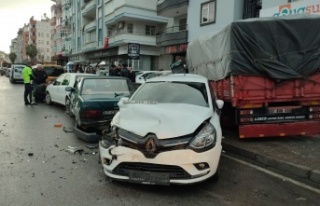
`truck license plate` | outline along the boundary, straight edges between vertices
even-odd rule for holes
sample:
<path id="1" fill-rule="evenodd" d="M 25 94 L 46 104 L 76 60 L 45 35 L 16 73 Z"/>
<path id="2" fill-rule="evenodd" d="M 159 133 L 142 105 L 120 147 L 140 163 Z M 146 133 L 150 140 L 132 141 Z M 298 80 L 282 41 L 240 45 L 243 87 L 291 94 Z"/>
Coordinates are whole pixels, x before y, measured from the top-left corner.
<path id="1" fill-rule="evenodd" d="M 168 173 L 163 173 L 145 172 L 130 172 L 129 175 L 129 181 L 133 183 L 145 184 L 154 185 L 168 185 L 170 184 L 169 175 Z"/>
<path id="2" fill-rule="evenodd" d="M 288 113 L 292 113 L 292 109 L 270 109 L 268 110 L 269 114 L 281 114 Z"/>

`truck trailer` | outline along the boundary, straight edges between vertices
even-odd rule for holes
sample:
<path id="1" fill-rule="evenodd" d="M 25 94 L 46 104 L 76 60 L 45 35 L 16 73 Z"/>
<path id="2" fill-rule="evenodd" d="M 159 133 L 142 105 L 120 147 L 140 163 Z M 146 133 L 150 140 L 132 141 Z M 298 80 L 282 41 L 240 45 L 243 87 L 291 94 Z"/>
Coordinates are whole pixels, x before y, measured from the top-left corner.
<path id="1" fill-rule="evenodd" d="M 307 15 L 296 15 L 283 17 L 257 18 L 233 22 L 219 32 L 204 35 L 189 43 L 187 53 L 188 72 L 199 74 L 207 77 L 216 97 L 225 101 L 225 105 L 221 117 L 222 126 L 237 126 L 239 138 L 274 137 L 278 137 L 298 135 L 309 135 L 320 134 L 320 26 L 320 16 Z"/>

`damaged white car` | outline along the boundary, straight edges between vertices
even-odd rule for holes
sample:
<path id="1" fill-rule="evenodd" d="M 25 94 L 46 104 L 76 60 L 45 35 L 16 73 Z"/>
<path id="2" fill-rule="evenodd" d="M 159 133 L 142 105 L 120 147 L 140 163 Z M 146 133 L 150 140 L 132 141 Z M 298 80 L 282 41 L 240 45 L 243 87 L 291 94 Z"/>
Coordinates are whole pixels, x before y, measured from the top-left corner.
<path id="1" fill-rule="evenodd" d="M 104 172 L 110 179 L 135 183 L 164 185 L 175 184 L 189 184 L 203 181 L 211 177 L 217 177 L 219 164 L 222 148 L 221 143 L 222 135 L 219 118 L 219 113 L 223 105 L 223 100 L 216 100 L 208 85 L 208 79 L 202 76 L 190 74 L 172 74 L 153 78 L 145 83 L 130 98 L 123 98 L 118 102 L 120 109 L 112 121 L 113 132 L 104 136 L 99 143 L 100 157 Z"/>

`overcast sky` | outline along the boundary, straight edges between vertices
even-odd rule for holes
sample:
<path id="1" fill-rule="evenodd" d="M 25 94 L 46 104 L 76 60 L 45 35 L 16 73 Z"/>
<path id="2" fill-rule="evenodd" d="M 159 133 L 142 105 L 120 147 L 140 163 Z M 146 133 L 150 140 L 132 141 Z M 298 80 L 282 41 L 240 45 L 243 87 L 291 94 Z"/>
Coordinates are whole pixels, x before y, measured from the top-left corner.
<path id="1" fill-rule="evenodd" d="M 9 54 L 10 50 L 11 40 L 17 37 L 17 33 L 19 29 L 23 27 L 24 23 L 28 23 L 30 18 L 34 15 L 35 20 L 41 20 L 41 15 L 42 17 L 45 12 L 50 19 L 51 15 L 51 6 L 55 3 L 50 0 L 0 0 L 0 25 L 2 26 L 0 30 L 0 51 L 3 51 Z"/>

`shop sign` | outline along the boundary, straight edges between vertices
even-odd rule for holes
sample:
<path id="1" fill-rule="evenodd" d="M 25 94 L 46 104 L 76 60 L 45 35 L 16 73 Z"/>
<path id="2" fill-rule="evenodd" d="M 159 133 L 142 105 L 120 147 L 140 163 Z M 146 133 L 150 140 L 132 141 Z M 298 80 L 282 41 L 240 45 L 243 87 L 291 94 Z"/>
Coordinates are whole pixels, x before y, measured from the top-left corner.
<path id="1" fill-rule="evenodd" d="M 175 45 L 166 47 L 165 52 L 169 54 L 178 53 L 186 52 L 187 50 L 187 44 L 181 44 L 179 45 Z"/>
<path id="2" fill-rule="evenodd" d="M 132 59 L 139 59 L 140 57 L 140 44 L 134 43 L 128 43 L 128 57 L 130 57 Z"/>

